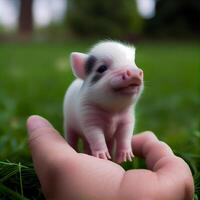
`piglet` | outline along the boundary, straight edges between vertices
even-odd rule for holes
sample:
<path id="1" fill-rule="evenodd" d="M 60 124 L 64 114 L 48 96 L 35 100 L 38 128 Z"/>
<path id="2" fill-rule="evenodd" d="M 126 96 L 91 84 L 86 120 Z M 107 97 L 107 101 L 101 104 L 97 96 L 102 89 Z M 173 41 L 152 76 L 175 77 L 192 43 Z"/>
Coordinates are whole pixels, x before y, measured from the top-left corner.
<path id="1" fill-rule="evenodd" d="M 143 89 L 143 71 L 135 65 L 135 48 L 115 41 L 103 41 L 95 45 L 88 54 L 75 52 L 71 53 L 71 64 L 73 73 L 77 78 L 69 87 L 65 95 L 64 102 L 64 128 L 66 139 L 71 146 L 77 150 L 77 144 L 80 137 L 83 141 L 84 151 L 96 157 L 103 159 L 111 159 L 111 157 L 115 152 L 114 160 L 119 163 L 129 160 L 130 162 L 133 156 L 131 142 L 135 121 L 134 111 L 136 103 L 138 100 Z"/>

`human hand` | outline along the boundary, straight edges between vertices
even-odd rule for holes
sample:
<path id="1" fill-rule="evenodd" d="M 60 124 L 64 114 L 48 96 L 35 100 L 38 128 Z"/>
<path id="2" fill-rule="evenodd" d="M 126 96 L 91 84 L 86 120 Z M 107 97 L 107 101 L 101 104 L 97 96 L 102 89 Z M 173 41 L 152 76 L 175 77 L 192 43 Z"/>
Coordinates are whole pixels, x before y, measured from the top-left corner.
<path id="1" fill-rule="evenodd" d="M 121 166 L 111 161 L 97 158 L 86 154 L 78 153 L 68 145 L 64 139 L 53 127 L 47 120 L 38 116 L 32 116 L 27 120 L 27 124 L 29 135 L 29 143 L 35 169 L 41 184 L 44 194 L 47 199 L 56 200 L 193 200 L 194 188 L 193 179 L 188 165 L 180 158 L 174 155 L 169 146 L 157 139 L 155 135 L 150 132 L 145 132 L 141 134 L 133 136 L 132 145 L 134 155 L 145 159 L 148 169 L 137 169 L 125 171 Z"/>

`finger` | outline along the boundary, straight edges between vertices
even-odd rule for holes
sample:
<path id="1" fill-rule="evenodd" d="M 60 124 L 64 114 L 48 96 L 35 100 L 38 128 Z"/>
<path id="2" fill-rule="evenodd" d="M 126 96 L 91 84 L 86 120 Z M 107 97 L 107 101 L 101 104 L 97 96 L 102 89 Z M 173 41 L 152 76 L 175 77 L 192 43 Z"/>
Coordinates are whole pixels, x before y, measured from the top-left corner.
<path id="1" fill-rule="evenodd" d="M 27 121 L 27 126 L 29 137 L 29 141 L 30 147 L 32 152 L 47 152 L 50 154 L 55 152 L 56 154 L 55 150 L 62 149 L 65 151 L 74 152 L 74 150 L 69 146 L 65 140 L 54 128 L 47 120 L 39 116 L 35 115 L 30 117 L 29 117 Z"/>
<path id="2" fill-rule="evenodd" d="M 39 116 L 32 116 L 28 118 L 27 122 L 27 126 L 29 137 L 29 145 L 34 163 L 35 167 L 39 169 L 44 169 L 44 170 L 49 167 L 48 165 L 53 163 L 63 155 L 67 157 L 72 157 L 75 153 L 75 152 L 67 143 L 64 139 L 53 127 L 47 120 Z"/>
<path id="3" fill-rule="evenodd" d="M 186 199 L 191 200 L 193 199 L 194 189 L 194 185 L 192 175 L 189 167 L 185 161 L 178 157 L 174 155 L 172 151 L 169 146 L 165 143 L 158 140 L 156 136 L 152 133 L 148 131 L 138 135 L 133 136 L 132 143 L 133 153 L 136 155 L 144 158 L 146 162 L 148 168 L 156 172 L 159 182 L 160 190 L 163 189 L 164 196 L 170 195 L 175 195 L 181 192 L 184 197 L 181 199 Z M 168 181 L 168 185 L 173 186 L 166 189 L 166 181 Z M 175 194 L 171 191 L 176 187 L 176 191 Z M 171 197 L 167 199 L 172 199 Z"/>
<path id="4" fill-rule="evenodd" d="M 154 134 L 148 131 L 149 132 L 146 132 L 133 136 L 132 143 L 133 153 L 138 156 L 144 158 L 145 158 L 146 163 L 148 168 L 153 170 L 158 162 L 160 160 L 165 157 L 174 156 L 173 152 L 172 151 L 168 145 L 162 142 L 160 142 Z"/>

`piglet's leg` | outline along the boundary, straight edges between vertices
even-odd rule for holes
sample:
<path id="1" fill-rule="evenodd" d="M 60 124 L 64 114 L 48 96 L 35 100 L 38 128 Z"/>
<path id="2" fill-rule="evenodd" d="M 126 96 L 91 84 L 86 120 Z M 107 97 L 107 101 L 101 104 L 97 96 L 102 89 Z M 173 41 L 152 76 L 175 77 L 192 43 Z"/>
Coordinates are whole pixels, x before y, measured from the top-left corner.
<path id="1" fill-rule="evenodd" d="M 119 163 L 125 162 L 128 161 L 132 161 L 132 157 L 134 157 L 133 153 L 132 152 L 131 142 L 133 131 L 133 125 L 130 123 L 126 124 L 122 124 L 120 125 L 118 130 L 116 134 L 116 144 L 117 142 L 116 151 L 116 162 Z"/>
<path id="2" fill-rule="evenodd" d="M 67 141 L 71 147 L 73 147 L 77 152 L 78 150 L 78 136 L 72 129 L 68 129 L 66 135 Z"/>
<path id="3" fill-rule="evenodd" d="M 84 134 L 89 144 L 91 151 L 92 155 L 99 158 L 104 159 L 110 159 L 111 157 L 108 150 L 105 139 L 103 132 L 103 131 L 97 128 L 93 128 L 83 132 L 86 134 Z"/>
<path id="4" fill-rule="evenodd" d="M 91 155 L 91 152 L 90 147 L 88 143 L 85 139 L 81 139 L 83 140 L 83 150 L 85 154 L 87 154 Z"/>

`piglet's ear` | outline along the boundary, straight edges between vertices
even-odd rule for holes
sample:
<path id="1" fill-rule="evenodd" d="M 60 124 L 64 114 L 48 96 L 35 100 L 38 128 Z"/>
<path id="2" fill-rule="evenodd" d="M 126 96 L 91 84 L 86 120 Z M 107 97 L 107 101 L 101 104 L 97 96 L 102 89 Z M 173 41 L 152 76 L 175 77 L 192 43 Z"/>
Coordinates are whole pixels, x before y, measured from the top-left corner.
<path id="1" fill-rule="evenodd" d="M 73 74 L 77 77 L 84 80 L 86 75 L 85 72 L 85 64 L 88 57 L 88 55 L 86 54 L 76 52 L 72 52 L 74 53 L 71 53 L 71 63 Z"/>

